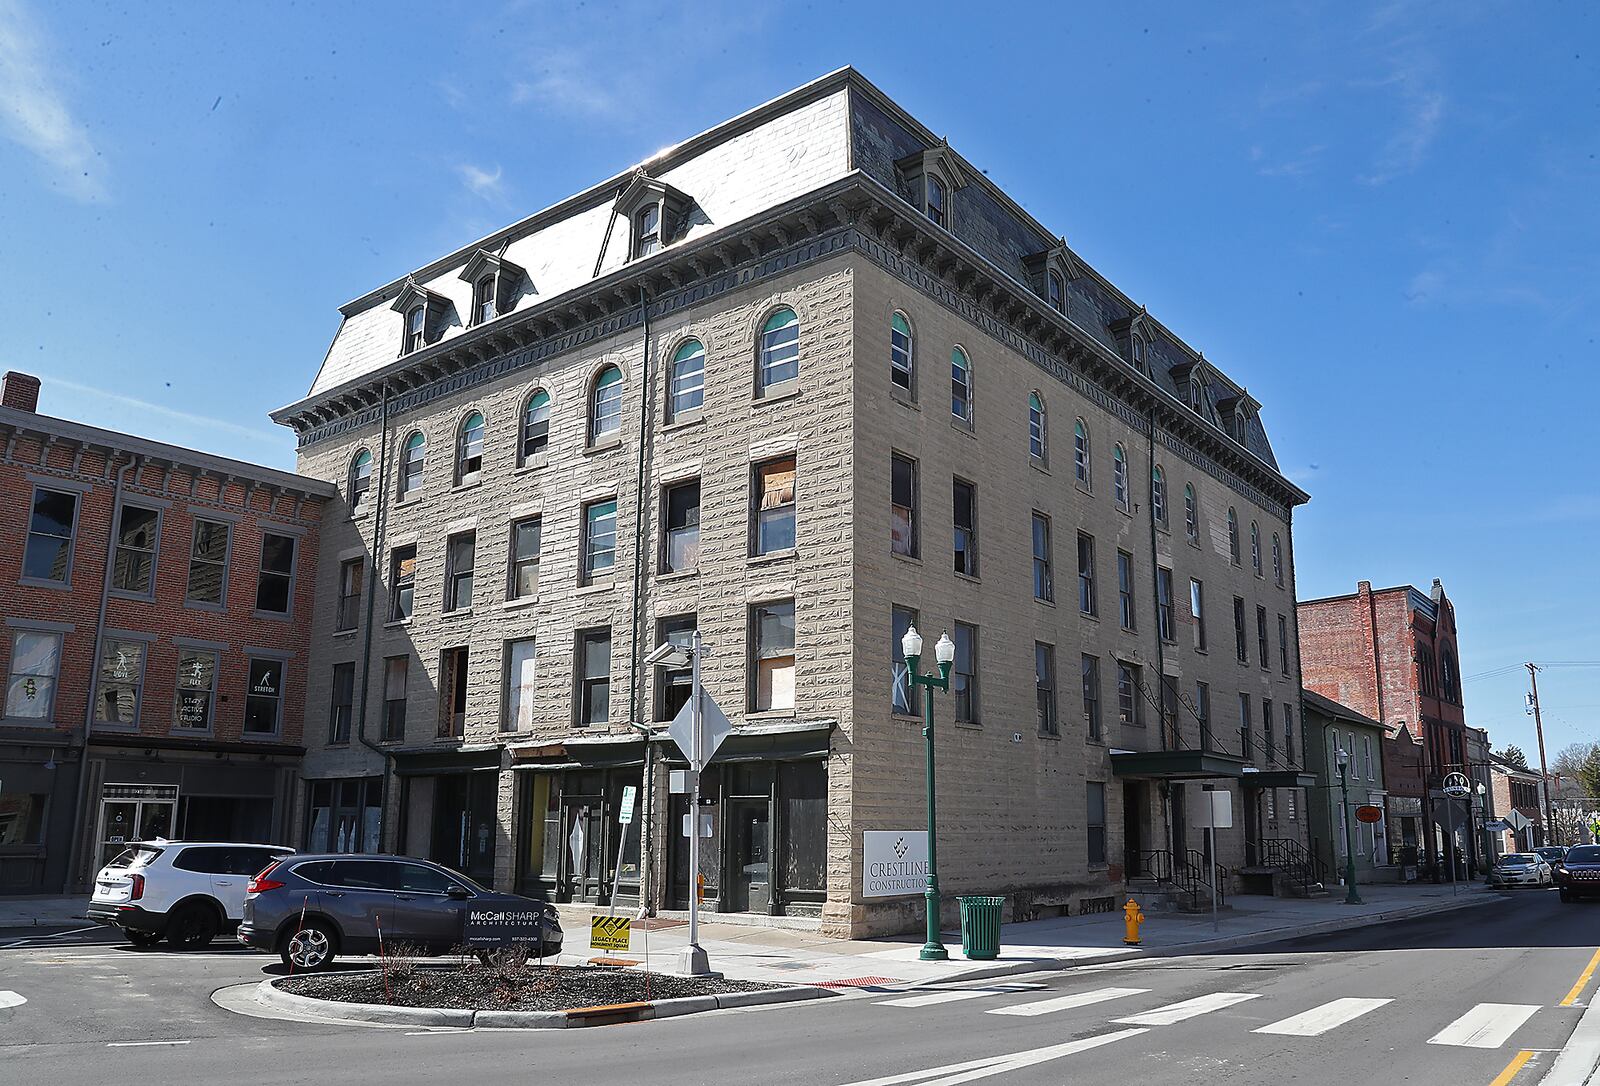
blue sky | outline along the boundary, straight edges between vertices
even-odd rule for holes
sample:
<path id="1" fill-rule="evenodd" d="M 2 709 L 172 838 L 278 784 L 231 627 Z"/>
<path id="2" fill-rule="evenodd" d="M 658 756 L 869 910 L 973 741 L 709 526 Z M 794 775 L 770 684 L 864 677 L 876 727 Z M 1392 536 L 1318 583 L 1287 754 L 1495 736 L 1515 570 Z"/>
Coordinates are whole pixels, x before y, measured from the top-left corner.
<path id="1" fill-rule="evenodd" d="M 1600 512 L 1592 465 L 1600 276 L 1600 10 L 1589 4 L 1351 4 L 998 6 L 726 3 L 490 4 L 102 5 L 0 0 L 0 250 L 7 301 L 0 362 L 45 378 L 42 410 L 281 466 L 293 466 L 292 442 L 264 413 L 304 394 L 336 326 L 339 303 L 842 63 L 856 65 L 1259 399 L 1285 471 L 1314 496 L 1295 524 L 1301 597 L 1442 577 L 1458 605 L 1469 720 L 1534 753 L 1520 671 L 1493 672 L 1522 661 L 1600 661 L 1600 586 L 1590 569 Z M 1541 679 L 1549 748 L 1600 737 L 1600 667 L 1551 667 Z"/>

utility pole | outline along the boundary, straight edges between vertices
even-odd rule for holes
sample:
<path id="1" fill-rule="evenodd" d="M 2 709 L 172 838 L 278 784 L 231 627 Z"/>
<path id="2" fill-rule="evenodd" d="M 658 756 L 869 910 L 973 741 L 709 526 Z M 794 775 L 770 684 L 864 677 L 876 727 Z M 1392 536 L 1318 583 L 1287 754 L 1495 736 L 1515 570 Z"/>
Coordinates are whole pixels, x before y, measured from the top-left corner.
<path id="1" fill-rule="evenodd" d="M 1531 709 L 1535 722 L 1543 789 L 1543 805 L 1545 809 L 1546 827 L 1546 843 L 1553 841 L 1555 819 L 1546 760 L 1545 746 L 1542 728 L 1542 719 L 1537 687 L 1537 674 L 1540 669 L 1533 662 L 1528 662 L 1526 666 L 1530 675 L 1531 692 L 1529 696 Z"/>

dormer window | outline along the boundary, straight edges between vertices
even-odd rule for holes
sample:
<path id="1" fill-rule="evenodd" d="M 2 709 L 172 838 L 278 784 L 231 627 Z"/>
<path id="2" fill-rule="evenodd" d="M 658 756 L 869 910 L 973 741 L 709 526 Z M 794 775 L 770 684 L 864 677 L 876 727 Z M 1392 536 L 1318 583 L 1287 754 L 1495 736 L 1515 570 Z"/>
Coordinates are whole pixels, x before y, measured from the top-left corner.
<path id="1" fill-rule="evenodd" d="M 1043 298 L 1051 309 L 1065 315 L 1069 310 L 1068 285 L 1083 274 L 1077 259 L 1067 247 L 1064 239 L 1058 239 L 1051 247 L 1025 256 L 1023 262 L 1029 282 L 1036 294 Z"/>
<path id="2" fill-rule="evenodd" d="M 1065 286 L 1064 281 L 1060 273 L 1052 269 L 1047 275 L 1047 299 L 1049 306 L 1059 312 L 1065 313 Z"/>
<path id="3" fill-rule="evenodd" d="M 1140 336 L 1134 336 L 1131 340 L 1131 354 L 1133 363 L 1137 371 L 1143 374 L 1149 374 L 1145 342 Z"/>
<path id="4" fill-rule="evenodd" d="M 404 346 L 404 353 L 410 353 L 424 346 L 424 336 L 426 324 L 426 306 L 418 304 L 408 311 L 406 318 L 406 330 Z"/>
<path id="5" fill-rule="evenodd" d="M 660 214 L 659 204 L 651 204 L 639 210 L 635 218 L 634 237 L 634 258 L 649 256 L 661 249 Z"/>
<path id="6" fill-rule="evenodd" d="M 442 295 L 420 286 L 414 280 L 407 280 L 390 308 L 403 316 L 401 355 L 413 353 L 438 340 L 446 324 L 446 316 L 453 304 Z"/>
<path id="7" fill-rule="evenodd" d="M 1235 412 L 1234 423 L 1234 435 L 1237 441 L 1242 444 L 1246 442 L 1248 434 L 1249 420 L 1248 412 L 1241 410 Z"/>
<path id="8" fill-rule="evenodd" d="M 686 228 L 694 201 L 689 196 L 663 181 L 651 177 L 642 169 L 638 169 L 613 206 L 614 213 L 626 218 L 631 234 L 628 249 L 629 259 L 641 259 L 657 253 L 677 240 Z"/>
<path id="9" fill-rule="evenodd" d="M 931 174 L 925 176 L 925 211 L 929 219 L 942 228 L 947 226 L 946 199 L 945 185 L 935 176 Z"/>
<path id="10" fill-rule="evenodd" d="M 1204 402 L 1202 386 L 1198 379 L 1191 379 L 1189 383 L 1189 405 L 1196 414 L 1204 414 Z"/>
<path id="11" fill-rule="evenodd" d="M 496 317 L 495 291 L 495 276 L 491 274 L 478 279 L 474 289 L 474 324 L 482 324 Z"/>
<path id="12" fill-rule="evenodd" d="M 524 269 L 485 249 L 479 249 L 467 262 L 460 274 L 462 280 L 472 284 L 473 296 L 471 323 L 475 326 L 481 325 L 511 311 L 520 292 L 526 276 Z"/>

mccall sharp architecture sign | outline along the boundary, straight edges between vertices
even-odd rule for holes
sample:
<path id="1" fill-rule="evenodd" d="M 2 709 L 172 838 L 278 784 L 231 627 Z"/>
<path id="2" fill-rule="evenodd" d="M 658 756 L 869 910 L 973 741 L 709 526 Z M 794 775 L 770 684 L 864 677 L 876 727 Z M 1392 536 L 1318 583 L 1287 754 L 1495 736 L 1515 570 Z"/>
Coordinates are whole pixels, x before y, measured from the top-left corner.
<path id="1" fill-rule="evenodd" d="M 925 890 L 928 871 L 927 835 L 925 831 L 863 831 L 863 897 L 869 898 L 921 894 Z"/>

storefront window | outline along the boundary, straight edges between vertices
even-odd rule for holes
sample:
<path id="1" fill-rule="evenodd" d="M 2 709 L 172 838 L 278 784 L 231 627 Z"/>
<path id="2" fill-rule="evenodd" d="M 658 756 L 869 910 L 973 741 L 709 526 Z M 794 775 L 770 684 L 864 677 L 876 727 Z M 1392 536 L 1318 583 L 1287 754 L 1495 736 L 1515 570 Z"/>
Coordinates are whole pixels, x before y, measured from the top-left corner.
<path id="1" fill-rule="evenodd" d="M 0 790 L 0 846 L 42 845 L 42 833 L 46 800 L 46 794 Z"/>
<path id="2" fill-rule="evenodd" d="M 382 777 L 373 777 L 307 781 L 308 813 L 305 846 L 308 852 L 351 853 L 374 853 L 380 850 L 380 823 L 382 792 Z"/>

